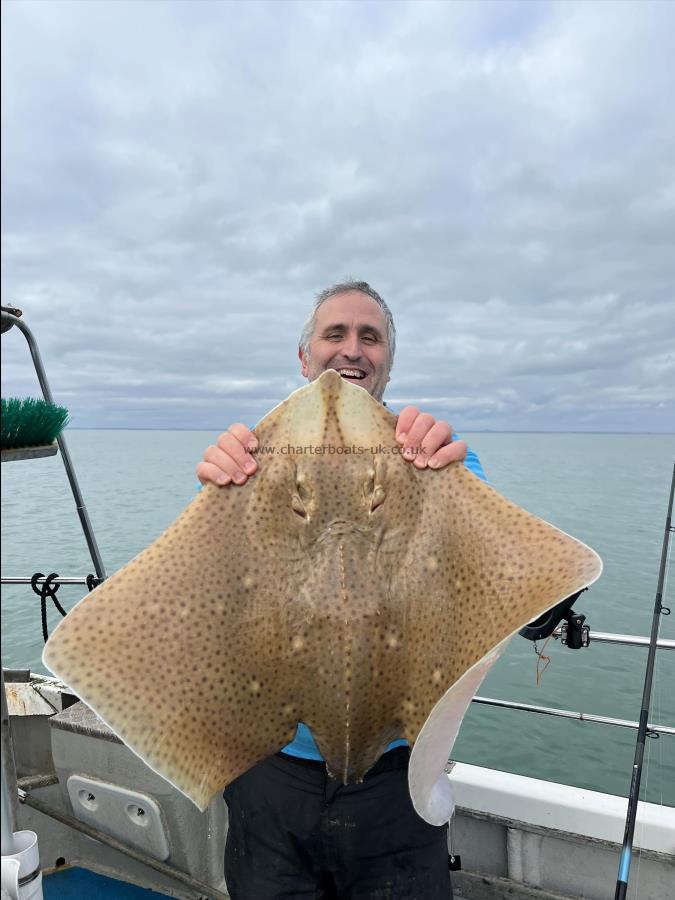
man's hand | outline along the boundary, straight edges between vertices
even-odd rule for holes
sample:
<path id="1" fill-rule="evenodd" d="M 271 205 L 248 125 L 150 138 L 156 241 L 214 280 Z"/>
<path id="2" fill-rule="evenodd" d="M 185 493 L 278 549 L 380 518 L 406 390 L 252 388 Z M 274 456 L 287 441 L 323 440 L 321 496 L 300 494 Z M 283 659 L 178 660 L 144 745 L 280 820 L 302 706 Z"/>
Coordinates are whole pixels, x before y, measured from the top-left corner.
<path id="1" fill-rule="evenodd" d="M 222 486 L 230 484 L 243 485 L 257 470 L 257 464 L 250 452 L 259 446 L 256 437 L 245 425 L 238 423 L 229 427 L 227 431 L 220 435 L 216 444 L 207 447 L 203 455 L 203 460 L 196 467 L 197 477 L 202 484 L 209 482 Z"/>
<path id="2" fill-rule="evenodd" d="M 467 454 L 467 444 L 460 440 L 453 441 L 451 425 L 444 421 L 436 421 L 431 414 L 421 412 L 412 405 L 403 409 L 398 418 L 396 428 L 396 439 L 402 446 L 403 458 L 409 460 L 418 468 L 422 469 L 428 466 L 432 468 L 442 468 L 451 462 L 464 460 Z"/>

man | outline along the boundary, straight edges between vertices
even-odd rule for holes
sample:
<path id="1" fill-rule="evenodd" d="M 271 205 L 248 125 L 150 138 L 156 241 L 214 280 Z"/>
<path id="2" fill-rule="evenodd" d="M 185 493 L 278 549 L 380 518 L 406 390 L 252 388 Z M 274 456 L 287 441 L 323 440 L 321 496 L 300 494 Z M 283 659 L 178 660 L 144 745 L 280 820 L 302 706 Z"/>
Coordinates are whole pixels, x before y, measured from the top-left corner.
<path id="1" fill-rule="evenodd" d="M 414 812 L 407 787 L 408 746 L 404 740 L 394 741 L 360 784 L 344 786 L 329 776 L 309 728 L 300 722 L 294 741 L 275 756 L 250 769 L 224 791 L 230 817 L 225 860 L 226 884 L 233 900 L 278 900 L 288 898 L 383 900 L 447 900 L 452 897 L 447 854 L 447 825 L 437 828 L 426 823 Z M 328 369 L 335 369 L 346 380 L 361 386 L 380 402 L 389 379 L 395 350 L 395 330 L 392 314 L 383 299 L 366 282 L 344 282 L 321 292 L 303 329 L 298 352 L 302 375 L 311 382 Z M 480 463 L 463 441 L 454 440 L 449 424 L 408 405 L 397 418 L 396 437 L 405 459 L 418 468 L 438 468 L 459 460 L 484 479 Z M 208 447 L 196 471 L 201 482 L 242 485 L 257 472 L 255 435 L 243 424 L 235 424 L 219 437 L 216 445 Z"/>

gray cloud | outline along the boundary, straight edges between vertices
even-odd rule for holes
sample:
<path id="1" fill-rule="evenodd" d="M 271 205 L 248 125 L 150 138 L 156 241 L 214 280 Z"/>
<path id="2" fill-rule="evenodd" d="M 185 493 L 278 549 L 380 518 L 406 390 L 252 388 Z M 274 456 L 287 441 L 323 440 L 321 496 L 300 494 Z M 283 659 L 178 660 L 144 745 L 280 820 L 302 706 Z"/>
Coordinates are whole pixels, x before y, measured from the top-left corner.
<path id="1" fill-rule="evenodd" d="M 463 430 L 480 429 L 674 430 L 675 334 L 673 307 L 675 208 L 675 134 L 671 106 L 674 8 L 662 3 L 227 3 L 7 2 L 3 6 L 3 302 L 20 306 L 39 339 L 56 396 L 71 408 L 74 425 L 222 428 L 235 418 L 251 423 L 300 383 L 296 354 L 298 333 L 314 293 L 348 274 L 367 279 L 389 300 L 397 320 L 400 347 L 387 397 L 392 406 L 417 401 Z M 3 395 L 29 392 L 32 387 L 19 335 L 4 335 Z"/>

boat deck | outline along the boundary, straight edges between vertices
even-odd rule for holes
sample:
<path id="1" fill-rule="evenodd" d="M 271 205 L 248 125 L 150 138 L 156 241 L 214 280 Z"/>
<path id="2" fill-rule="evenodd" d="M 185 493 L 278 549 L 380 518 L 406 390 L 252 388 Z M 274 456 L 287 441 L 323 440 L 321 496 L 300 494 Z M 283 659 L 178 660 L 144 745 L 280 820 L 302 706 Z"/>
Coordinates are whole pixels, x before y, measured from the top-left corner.
<path id="1" fill-rule="evenodd" d="M 43 876 L 43 900 L 81 900 L 86 897 L 90 900 L 150 900 L 167 896 L 159 893 L 78 867 L 63 867 Z"/>

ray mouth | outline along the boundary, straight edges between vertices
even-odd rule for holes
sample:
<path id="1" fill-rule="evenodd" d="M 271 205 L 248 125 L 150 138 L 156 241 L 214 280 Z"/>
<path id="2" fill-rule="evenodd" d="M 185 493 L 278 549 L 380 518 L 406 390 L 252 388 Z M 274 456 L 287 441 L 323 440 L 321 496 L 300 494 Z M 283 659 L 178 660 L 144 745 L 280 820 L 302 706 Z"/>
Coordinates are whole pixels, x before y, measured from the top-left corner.
<path id="1" fill-rule="evenodd" d="M 317 547 L 327 542 L 335 539 L 340 540 L 346 537 L 354 536 L 358 537 L 360 542 L 369 537 L 370 533 L 367 528 L 355 523 L 340 520 L 336 520 L 325 526 L 319 535 L 315 538 L 315 544 Z"/>

